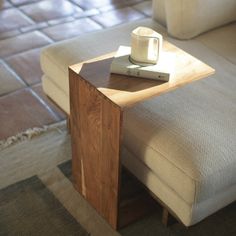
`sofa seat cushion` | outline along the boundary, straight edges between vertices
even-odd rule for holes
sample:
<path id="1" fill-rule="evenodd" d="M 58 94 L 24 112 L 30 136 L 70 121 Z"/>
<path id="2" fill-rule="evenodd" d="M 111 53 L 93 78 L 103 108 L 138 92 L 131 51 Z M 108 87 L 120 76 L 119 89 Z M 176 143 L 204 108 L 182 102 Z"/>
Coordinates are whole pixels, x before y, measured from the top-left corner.
<path id="1" fill-rule="evenodd" d="M 41 67 L 44 73 L 59 87 L 68 95 L 69 93 L 68 67 L 74 64 L 91 59 L 98 56 L 112 52 L 117 50 L 120 45 L 130 45 L 130 35 L 132 30 L 138 26 L 142 25 L 144 26 L 148 26 L 159 32 L 163 34 L 165 33 L 165 29 L 157 23 L 149 19 L 145 19 L 140 21 L 134 22 L 109 29 L 98 32 L 83 35 L 78 38 L 73 39 L 65 41 L 49 46 L 42 50 L 41 55 Z"/>
<path id="2" fill-rule="evenodd" d="M 216 74 L 206 79 L 196 82 L 167 94 L 150 100 L 136 106 L 126 112 L 124 138 L 128 148 L 138 157 L 169 186 L 184 200 L 188 203 L 196 203 L 207 199 L 231 186 L 236 186 L 236 122 L 236 64 L 232 63 L 236 60 L 236 33 L 234 25 L 229 25 L 210 32 L 209 36 L 206 34 L 189 41 L 181 41 L 168 37 L 169 41 L 205 62 L 216 69 Z M 225 58 L 220 45 L 229 52 L 229 56 Z M 208 39 L 214 34 L 214 43 L 211 45 Z M 230 43 L 224 45 L 224 41 L 229 41 L 227 34 L 234 37 L 230 39 Z M 223 31 L 227 33 L 225 38 L 220 37 Z M 216 48 L 212 45 L 218 45 L 220 47 Z"/>
<path id="3" fill-rule="evenodd" d="M 216 30 L 207 35 L 203 35 L 193 40 L 187 41 L 180 41 L 169 37 L 168 40 L 216 69 L 216 74 L 204 80 L 193 83 L 187 86 L 137 105 L 126 111 L 124 119 L 124 141 L 126 149 L 130 151 L 133 157 L 123 157 L 123 163 L 163 201 L 178 215 L 185 225 L 192 225 L 226 205 L 236 200 L 236 116 L 236 65 L 232 62 L 236 61 L 236 50 L 234 42 L 236 34 L 234 27 L 230 25 Z M 216 48 L 207 41 L 211 35 L 215 36 L 214 45 L 222 45 L 229 53 L 225 58 L 220 47 Z M 234 35 L 226 45 L 220 40 L 229 40 L 227 34 L 225 39 L 221 38 L 222 32 L 227 32 L 230 36 Z M 230 26 L 232 31 L 227 30 Z"/>
<path id="4" fill-rule="evenodd" d="M 236 98 L 232 91 L 231 96 L 228 96 L 228 91 L 221 90 L 220 93 L 214 88 L 209 88 L 206 82 L 201 83 L 196 83 L 183 89 L 179 89 L 166 95 L 161 96 L 142 103 L 126 111 L 124 121 L 124 142 L 127 148 L 161 179 L 164 182 L 176 192 L 182 200 L 189 204 L 194 204 L 207 199 L 234 185 L 236 186 L 236 161 L 235 157 L 236 149 L 236 143 L 235 139 L 236 129 L 235 125 L 236 105 L 231 99 L 232 97 Z"/>

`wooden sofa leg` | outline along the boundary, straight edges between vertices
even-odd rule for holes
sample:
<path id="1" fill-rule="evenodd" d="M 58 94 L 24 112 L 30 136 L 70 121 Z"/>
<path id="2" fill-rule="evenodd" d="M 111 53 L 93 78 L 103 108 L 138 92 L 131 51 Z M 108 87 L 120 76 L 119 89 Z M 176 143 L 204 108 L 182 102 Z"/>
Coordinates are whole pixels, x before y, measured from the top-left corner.
<path id="1" fill-rule="evenodd" d="M 70 134 L 71 133 L 71 129 L 70 116 L 68 114 L 67 119 L 67 125 L 68 133 Z"/>
<path id="2" fill-rule="evenodd" d="M 163 207 L 162 218 L 162 223 L 167 227 L 176 222 L 176 219 L 171 215 L 167 209 L 168 208 Z"/>
<path id="3" fill-rule="evenodd" d="M 168 226 L 168 218 L 169 214 L 168 210 L 164 207 L 163 206 L 162 219 L 162 223 L 166 226 Z"/>

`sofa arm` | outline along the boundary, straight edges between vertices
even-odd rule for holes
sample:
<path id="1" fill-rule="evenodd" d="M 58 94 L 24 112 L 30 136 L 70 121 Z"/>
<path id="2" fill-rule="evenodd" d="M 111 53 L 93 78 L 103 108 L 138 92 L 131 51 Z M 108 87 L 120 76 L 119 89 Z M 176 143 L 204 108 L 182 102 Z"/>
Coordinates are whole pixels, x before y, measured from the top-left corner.
<path id="1" fill-rule="evenodd" d="M 173 36 L 180 39 L 189 39 L 202 33 L 225 24 L 231 22 L 236 21 L 236 0 L 153 0 L 153 15 L 154 19 L 163 24 L 167 26 L 168 33 Z"/>

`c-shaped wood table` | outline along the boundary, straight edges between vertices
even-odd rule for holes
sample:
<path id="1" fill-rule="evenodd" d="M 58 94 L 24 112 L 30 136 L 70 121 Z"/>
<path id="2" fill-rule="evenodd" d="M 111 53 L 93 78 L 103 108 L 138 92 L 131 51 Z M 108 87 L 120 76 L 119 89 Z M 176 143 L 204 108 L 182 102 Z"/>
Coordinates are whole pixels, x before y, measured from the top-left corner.
<path id="1" fill-rule="evenodd" d="M 164 40 L 163 49 L 165 51 L 175 53 L 176 57 L 175 71 L 170 82 L 163 82 L 113 74 L 110 74 L 110 65 L 115 53 L 108 54 L 70 67 L 69 72 L 70 96 L 70 114 L 72 145 L 72 172 L 75 187 L 84 197 L 107 221 L 116 230 L 119 224 L 118 220 L 120 199 L 120 179 L 121 163 L 120 159 L 122 142 L 122 118 L 124 109 L 144 100 L 160 95 L 192 82 L 206 77 L 214 73 L 214 69 L 180 49 Z"/>

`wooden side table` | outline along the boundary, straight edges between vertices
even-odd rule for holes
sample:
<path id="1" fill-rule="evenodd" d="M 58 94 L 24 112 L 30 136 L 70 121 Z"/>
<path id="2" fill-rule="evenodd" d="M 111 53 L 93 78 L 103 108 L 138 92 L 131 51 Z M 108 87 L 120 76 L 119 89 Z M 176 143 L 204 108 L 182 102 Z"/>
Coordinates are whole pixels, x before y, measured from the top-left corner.
<path id="1" fill-rule="evenodd" d="M 107 221 L 115 230 L 119 226 L 119 222 L 120 188 L 120 177 L 121 163 L 120 159 L 122 142 L 122 119 L 125 108 L 155 96 L 158 96 L 189 83 L 206 77 L 214 73 L 213 69 L 199 60 L 171 44 L 165 41 L 163 47 L 163 51 L 172 52 L 176 54 L 176 69 L 171 82 L 163 82 L 118 75 L 110 74 L 110 66 L 114 53 L 108 54 L 95 59 L 69 67 L 70 97 L 71 113 L 70 113 L 72 145 L 72 169 L 75 187 L 84 197 Z"/>

